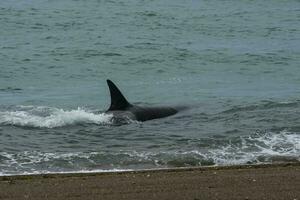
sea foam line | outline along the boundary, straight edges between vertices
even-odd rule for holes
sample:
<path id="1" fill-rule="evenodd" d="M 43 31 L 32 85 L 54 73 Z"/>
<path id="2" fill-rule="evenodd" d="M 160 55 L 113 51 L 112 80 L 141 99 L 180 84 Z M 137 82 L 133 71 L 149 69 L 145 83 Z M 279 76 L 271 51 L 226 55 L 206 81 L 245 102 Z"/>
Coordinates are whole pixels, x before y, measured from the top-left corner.
<path id="1" fill-rule="evenodd" d="M 82 152 L 51 152 L 27 151 L 15 153 L 4 152 L 0 152 L 0 175 L 15 174 L 33 174 L 56 173 L 74 173 L 93 172 L 98 171 L 98 172 L 127 170 L 131 168 L 138 169 L 150 168 L 181 167 L 209 165 L 219 166 L 249 164 L 256 164 L 278 162 L 291 162 L 300 161 L 300 134 L 286 131 L 282 131 L 278 133 L 269 132 L 267 133 L 259 133 L 248 136 L 241 136 L 239 140 L 235 137 L 235 142 L 226 141 L 222 144 L 205 148 L 196 148 L 188 150 L 162 151 L 152 152 L 154 151 L 138 151 L 134 150 L 128 151 L 124 150 L 116 151 Z M 213 143 L 213 137 L 211 142 Z"/>

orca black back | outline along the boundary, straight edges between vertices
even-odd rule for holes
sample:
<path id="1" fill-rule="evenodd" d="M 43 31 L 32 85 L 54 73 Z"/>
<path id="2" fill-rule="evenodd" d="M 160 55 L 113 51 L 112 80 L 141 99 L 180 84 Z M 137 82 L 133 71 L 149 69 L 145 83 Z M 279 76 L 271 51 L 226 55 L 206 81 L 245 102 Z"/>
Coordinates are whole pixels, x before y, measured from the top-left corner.
<path id="1" fill-rule="evenodd" d="M 111 104 L 109 108 L 106 112 L 107 113 L 113 114 L 115 118 L 125 118 L 140 121 L 144 121 L 159 118 L 161 118 L 176 114 L 179 111 L 174 108 L 170 107 L 147 107 L 137 106 L 130 104 L 118 88 L 111 80 L 107 80 L 107 82 L 109 89 L 111 97 Z"/>

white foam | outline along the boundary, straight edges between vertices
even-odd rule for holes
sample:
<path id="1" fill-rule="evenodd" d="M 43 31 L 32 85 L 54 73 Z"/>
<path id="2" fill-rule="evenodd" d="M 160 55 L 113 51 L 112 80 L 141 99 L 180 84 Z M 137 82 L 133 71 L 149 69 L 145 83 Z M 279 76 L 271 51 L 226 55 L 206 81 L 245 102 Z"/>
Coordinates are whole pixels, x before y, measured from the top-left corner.
<path id="1" fill-rule="evenodd" d="M 132 169 L 109 169 L 105 170 L 99 169 L 95 169 L 93 170 L 86 170 L 68 171 L 48 171 L 46 170 L 42 171 L 24 172 L 16 174 L 14 173 L 4 173 L 0 172 L 0 176 L 14 176 L 31 175 L 48 174 L 80 174 L 99 173 L 105 173 L 116 172 L 120 172 L 135 171 Z"/>
<path id="2" fill-rule="evenodd" d="M 189 150 L 167 151 L 160 151 L 156 152 L 146 151 L 137 151 L 97 152 L 50 152 L 28 151 L 16 153 L 10 153 L 0 152 L 0 156 L 2 160 L 0 164 L 0 175 L 19 174 L 36 174 L 59 173 L 80 173 L 103 172 L 126 171 L 133 169 L 158 168 L 165 168 L 177 166 L 188 166 L 215 165 L 220 166 L 229 165 L 250 164 L 269 163 L 274 161 L 285 162 L 290 160 L 295 161 L 300 161 L 300 134 L 286 131 L 282 131 L 277 133 L 254 134 L 250 136 L 241 136 L 240 139 L 234 137 L 234 142 L 226 141 L 222 144 L 218 142 L 217 146 L 213 145 L 210 147 L 202 149 L 197 148 Z M 65 168 L 63 163 L 68 163 Z"/>
<path id="3" fill-rule="evenodd" d="M 95 114 L 89 111 L 79 108 L 76 110 L 71 110 L 69 111 L 61 109 L 44 107 L 34 107 L 36 108 L 28 107 L 24 107 L 30 110 L 26 110 L 8 111 L 0 112 L 0 124 L 9 125 L 25 126 L 29 127 L 50 128 L 59 127 L 83 123 L 104 124 L 109 124 L 112 117 L 112 115 L 105 114 L 103 113 L 99 114 Z M 41 110 L 47 110 L 48 113 L 40 115 Z"/>
<path id="4" fill-rule="evenodd" d="M 232 144 L 227 145 L 219 148 L 210 150 L 209 153 L 210 153 L 209 157 L 213 158 L 215 165 L 233 165 L 240 164 L 268 162 L 272 158 L 276 157 L 287 158 L 292 158 L 296 160 L 300 161 L 300 134 L 288 132 L 289 131 L 282 131 L 279 133 L 273 133 L 271 132 L 259 135 L 254 135 L 247 138 L 241 138 L 242 142 L 242 146 L 236 146 Z M 261 162 L 260 158 L 265 158 Z"/>

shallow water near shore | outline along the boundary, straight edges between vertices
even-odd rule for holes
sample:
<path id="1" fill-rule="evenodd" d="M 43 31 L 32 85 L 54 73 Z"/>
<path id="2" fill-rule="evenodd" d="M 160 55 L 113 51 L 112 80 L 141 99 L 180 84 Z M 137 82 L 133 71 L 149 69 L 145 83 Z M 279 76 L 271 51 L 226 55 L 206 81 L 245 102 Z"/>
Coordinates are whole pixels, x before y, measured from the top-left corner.
<path id="1" fill-rule="evenodd" d="M 30 0 L 21 2 L 9 1 L 0 3 L 0 59 L 0 175 L 38 173 L 89 171 L 111 171 L 176 167 L 249 164 L 300 161 L 300 77 L 300 21 L 298 1 L 224 1 L 221 6 L 219 1 L 99 1 L 43 1 Z M 111 116 L 103 113 L 109 106 L 109 93 L 106 83 L 108 78 L 115 82 L 130 102 L 140 105 L 154 106 L 158 105 L 185 106 L 190 108 L 170 117 L 144 122 L 129 121 L 121 126 L 112 123 Z"/>

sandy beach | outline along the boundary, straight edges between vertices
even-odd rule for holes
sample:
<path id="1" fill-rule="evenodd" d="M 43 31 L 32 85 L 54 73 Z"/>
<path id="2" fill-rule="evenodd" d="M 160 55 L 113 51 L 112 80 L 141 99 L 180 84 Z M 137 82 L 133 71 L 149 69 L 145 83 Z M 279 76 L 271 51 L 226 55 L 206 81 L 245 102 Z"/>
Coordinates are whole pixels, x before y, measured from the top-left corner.
<path id="1" fill-rule="evenodd" d="M 246 166 L 218 167 L 207 167 L 176 169 L 152 170 L 129 172 L 105 173 L 73 174 L 58 174 L 38 175 L 16 176 L 6 176 L 0 177 L 0 199 L 53 199 L 60 200 L 73 199 L 141 199 L 182 199 L 196 200 L 211 199 L 236 199 L 251 200 L 255 199 L 300 200 L 300 163 L 294 163 L 292 164 L 258 165 Z"/>

